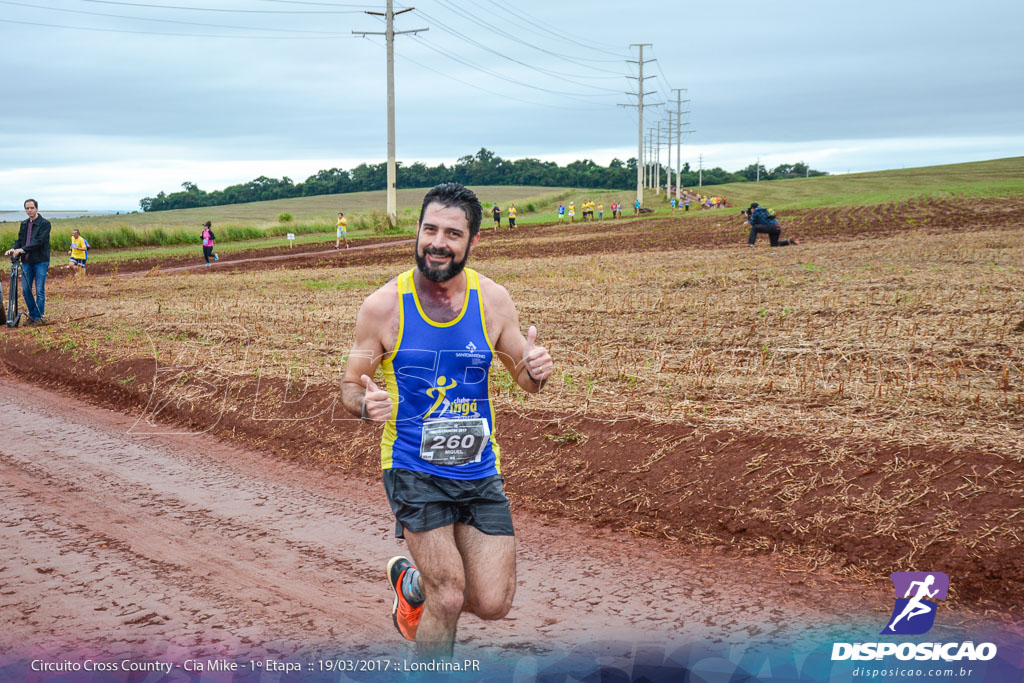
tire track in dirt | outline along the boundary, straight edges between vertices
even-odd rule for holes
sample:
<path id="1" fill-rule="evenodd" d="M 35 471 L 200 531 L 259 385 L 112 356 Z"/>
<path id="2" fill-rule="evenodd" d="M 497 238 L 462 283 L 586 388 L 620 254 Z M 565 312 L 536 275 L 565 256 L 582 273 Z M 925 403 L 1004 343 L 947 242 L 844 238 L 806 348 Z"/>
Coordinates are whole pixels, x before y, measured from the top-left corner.
<path id="1" fill-rule="evenodd" d="M 0 638 L 0 651 L 36 655 L 46 651 L 79 652 L 95 656 L 311 656 L 341 650 L 369 657 L 411 652 L 389 623 L 390 595 L 381 570 L 386 558 L 402 549 L 392 537 L 392 519 L 379 485 L 276 461 L 196 435 L 138 437 L 126 433 L 133 419 L 12 381 L 17 388 L 0 402 L 0 420 L 22 426 L 0 449 L 0 618 L 7 626 Z M 512 650 L 543 652 L 557 643 L 591 642 L 602 635 L 703 638 L 736 643 L 751 635 L 784 639 L 807 624 L 831 622 L 835 613 L 851 614 L 849 589 L 840 593 L 837 578 L 822 574 L 797 581 L 773 560 L 726 557 L 695 549 L 683 554 L 644 540 L 549 522 L 517 513 L 520 576 L 516 603 L 509 618 L 496 623 L 463 618 L 458 646 L 476 651 Z"/>

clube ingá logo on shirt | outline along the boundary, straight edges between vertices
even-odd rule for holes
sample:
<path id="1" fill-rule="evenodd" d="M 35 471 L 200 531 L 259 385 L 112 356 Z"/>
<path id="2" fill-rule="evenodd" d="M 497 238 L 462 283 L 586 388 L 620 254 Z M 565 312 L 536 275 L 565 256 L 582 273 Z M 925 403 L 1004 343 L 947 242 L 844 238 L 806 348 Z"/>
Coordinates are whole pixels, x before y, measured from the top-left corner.
<path id="1" fill-rule="evenodd" d="M 892 614 L 887 625 L 879 634 L 886 635 L 898 634 L 905 635 L 917 635 L 927 633 L 934 624 L 938 603 L 945 600 L 949 585 L 949 577 L 943 572 L 894 572 L 890 576 L 894 586 L 896 597 Z"/>

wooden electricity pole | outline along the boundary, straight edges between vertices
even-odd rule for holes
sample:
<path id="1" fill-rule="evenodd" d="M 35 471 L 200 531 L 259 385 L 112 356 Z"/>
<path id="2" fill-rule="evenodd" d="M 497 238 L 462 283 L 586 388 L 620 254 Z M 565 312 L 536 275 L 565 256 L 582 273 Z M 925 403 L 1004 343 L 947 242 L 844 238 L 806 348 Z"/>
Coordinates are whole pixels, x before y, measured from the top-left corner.
<path id="1" fill-rule="evenodd" d="M 388 219 L 392 227 L 397 226 L 397 191 L 395 147 L 394 60 L 394 35 L 413 34 L 428 30 L 427 28 L 402 31 L 394 31 L 394 16 L 411 11 L 415 8 L 410 7 L 397 12 L 393 11 L 393 0 L 386 0 L 386 9 L 385 13 L 366 11 L 367 14 L 386 17 L 386 30 L 382 32 L 371 32 L 351 31 L 355 35 L 384 35 L 386 39 L 387 65 L 387 131 L 388 135 L 387 148 L 387 179 L 386 198 Z"/>

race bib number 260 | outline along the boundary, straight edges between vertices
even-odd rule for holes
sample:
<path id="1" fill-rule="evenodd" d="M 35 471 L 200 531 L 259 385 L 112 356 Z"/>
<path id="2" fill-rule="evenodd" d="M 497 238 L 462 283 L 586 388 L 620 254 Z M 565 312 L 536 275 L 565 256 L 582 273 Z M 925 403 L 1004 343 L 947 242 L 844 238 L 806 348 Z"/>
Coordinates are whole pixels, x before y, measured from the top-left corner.
<path id="1" fill-rule="evenodd" d="M 479 461 L 490 434 L 489 426 L 484 418 L 472 418 L 428 421 L 423 424 L 420 458 L 435 465 L 456 466 Z"/>

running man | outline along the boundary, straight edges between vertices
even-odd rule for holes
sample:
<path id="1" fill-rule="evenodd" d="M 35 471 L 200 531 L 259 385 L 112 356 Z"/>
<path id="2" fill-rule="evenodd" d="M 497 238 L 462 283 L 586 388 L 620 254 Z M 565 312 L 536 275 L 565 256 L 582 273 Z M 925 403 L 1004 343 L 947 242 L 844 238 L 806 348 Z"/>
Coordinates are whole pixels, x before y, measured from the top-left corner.
<path id="1" fill-rule="evenodd" d="M 335 248 L 340 250 L 340 245 L 343 239 L 344 240 L 345 248 L 349 249 L 349 243 L 347 239 L 347 220 L 342 212 L 338 212 L 338 216 L 336 230 L 336 241 Z"/>
<path id="2" fill-rule="evenodd" d="M 641 204 L 639 199 L 634 200 L 634 215 L 637 216 L 639 215 L 640 211 Z"/>
<path id="3" fill-rule="evenodd" d="M 494 202 L 492 209 L 492 213 L 494 224 L 494 230 L 497 231 L 500 226 L 501 215 L 502 211 L 498 205 Z"/>
<path id="4" fill-rule="evenodd" d="M 560 224 L 563 222 L 565 215 L 565 205 L 560 203 L 558 206 L 558 221 Z"/>
<path id="5" fill-rule="evenodd" d="M 516 221 L 517 211 L 515 207 L 514 208 L 514 203 L 510 203 L 508 211 L 508 218 L 510 231 L 516 228 Z"/>
<path id="6" fill-rule="evenodd" d="M 417 654 L 426 659 L 451 658 L 458 619 L 463 611 L 494 621 L 509 612 L 516 587 L 514 530 L 501 474 L 500 449 L 494 437 L 494 415 L 488 388 L 489 367 L 497 357 L 522 389 L 536 394 L 554 371 L 548 349 L 536 345 L 537 329 L 531 326 L 524 338 L 515 305 L 504 287 L 464 266 L 479 239 L 482 208 L 474 193 L 460 184 L 446 183 L 429 190 L 422 203 L 415 249 L 416 266 L 396 277 L 365 299 L 357 316 L 355 342 L 342 379 L 342 402 L 348 411 L 368 422 L 384 424 L 380 453 L 385 491 L 396 518 L 395 536 L 406 540 L 412 557 L 396 556 L 387 563 L 386 573 L 394 595 L 393 622 L 403 637 L 416 643 Z M 379 363 L 385 378 L 385 389 L 379 388 L 371 378 Z"/>
<path id="7" fill-rule="evenodd" d="M 88 244 L 81 235 L 79 229 L 74 228 L 70 248 L 68 252 L 69 258 L 69 267 L 75 272 L 75 276 L 81 275 L 85 276 Z"/>
<path id="8" fill-rule="evenodd" d="M 905 595 L 904 598 L 910 598 L 903 611 L 887 627 L 887 631 L 894 631 L 894 627 L 899 621 L 905 617 L 908 621 L 914 617 L 931 612 L 933 610 L 921 602 L 923 599 L 934 598 L 939 591 L 937 587 L 934 591 L 929 591 L 929 587 L 933 585 L 935 581 L 935 575 L 929 574 L 924 581 L 917 581 L 911 582 Z M 918 587 L 917 592 L 911 599 L 910 595 L 916 585 Z"/>

